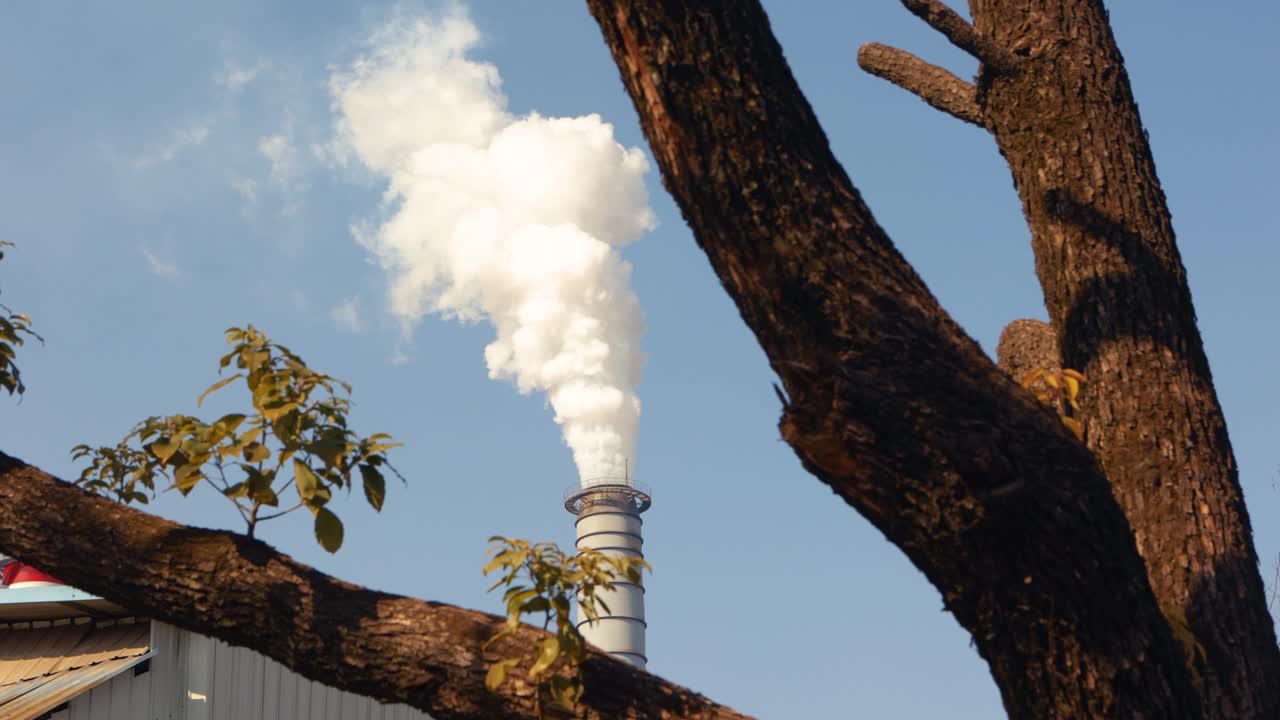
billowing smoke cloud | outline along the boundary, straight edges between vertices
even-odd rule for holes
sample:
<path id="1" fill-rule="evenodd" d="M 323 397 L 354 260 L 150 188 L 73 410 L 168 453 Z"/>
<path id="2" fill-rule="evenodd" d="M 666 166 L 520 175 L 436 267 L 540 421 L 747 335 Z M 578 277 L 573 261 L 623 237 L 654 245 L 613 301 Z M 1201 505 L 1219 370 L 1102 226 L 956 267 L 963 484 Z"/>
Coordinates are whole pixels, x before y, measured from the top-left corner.
<path id="1" fill-rule="evenodd" d="M 410 21 L 400 18 L 375 35 L 366 54 L 330 81 L 338 114 L 339 146 L 388 179 L 388 217 L 377 229 L 356 233 L 388 273 L 392 311 L 409 327 L 428 312 L 475 322 L 486 318 L 496 328 L 496 338 L 484 351 L 491 377 L 512 379 L 522 393 L 545 390 L 584 481 L 622 475 L 624 461 L 633 459 L 640 405 L 635 393 L 644 359 L 638 347 L 644 320 L 629 281 L 631 267 L 617 251 L 655 225 L 642 179 L 648 164 L 641 150 L 624 148 L 614 139 L 612 127 L 595 114 L 572 119 L 510 114 L 496 67 L 466 57 L 480 39 L 477 29 L 460 10 L 443 18 Z"/>

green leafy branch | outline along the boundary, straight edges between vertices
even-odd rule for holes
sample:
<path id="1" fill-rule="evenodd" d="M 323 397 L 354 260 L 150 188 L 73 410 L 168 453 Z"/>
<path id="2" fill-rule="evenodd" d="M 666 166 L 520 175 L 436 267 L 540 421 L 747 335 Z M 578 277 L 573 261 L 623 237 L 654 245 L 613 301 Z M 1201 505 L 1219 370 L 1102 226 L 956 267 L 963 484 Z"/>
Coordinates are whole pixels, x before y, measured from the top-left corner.
<path id="1" fill-rule="evenodd" d="M 528 540 L 495 536 L 490 538 L 490 560 L 483 570 L 485 575 L 496 572 L 501 576 L 488 590 L 506 586 L 504 600 L 507 610 L 505 627 L 486 642 L 485 647 L 516 632 L 525 615 L 541 616 L 542 628 L 554 634 L 544 638 L 528 656 L 498 660 L 490 666 L 485 685 L 492 690 L 500 686 L 510 669 L 528 663 L 527 678 L 538 685 L 535 701 L 541 718 L 541 697 L 544 689 L 556 703 L 569 710 L 574 709 L 583 692 L 581 665 L 586 656 L 587 645 L 571 618 L 571 600 L 576 597 L 581 613 L 592 624 L 610 610 L 598 593 L 613 590 L 617 582 L 641 583 L 643 569 L 652 569 L 642 558 L 620 556 L 589 549 L 572 556 L 566 554 L 554 543 L 531 544 Z"/>
<path id="2" fill-rule="evenodd" d="M 383 467 L 403 479 L 387 460 L 386 451 L 400 445 L 383 433 L 361 438 L 348 427 L 350 385 L 308 367 L 302 358 L 251 326 L 227 329 L 225 335 L 233 349 L 219 360 L 219 374 L 233 363 L 238 372 L 215 383 L 199 397 L 197 404 L 239 379 L 249 392 L 252 412 L 226 414 L 211 423 L 188 415 L 154 416 L 141 421 L 114 448 L 79 445 L 72 449 L 73 458 L 90 461 L 76 482 L 92 492 L 115 495 L 122 502 L 146 503 L 160 491 L 176 489 L 185 496 L 205 481 L 234 503 L 252 537 L 258 524 L 304 507 L 313 513 L 316 539 L 325 550 L 333 553 L 343 544 L 344 526 L 328 505 L 336 490 L 350 490 L 358 471 L 367 502 L 380 512 L 387 493 Z M 282 509 L 282 495 L 296 501 Z"/>
<path id="3" fill-rule="evenodd" d="M 26 388 L 21 379 L 21 374 L 16 362 L 16 349 L 24 344 L 25 340 L 32 338 L 44 342 L 42 338 L 31 329 L 31 320 L 27 315 L 13 312 L 8 306 L 0 303 L 0 389 L 6 390 L 10 395 L 22 396 Z M 4 256 L 3 247 L 13 247 L 12 243 L 0 240 L 0 261 Z"/>

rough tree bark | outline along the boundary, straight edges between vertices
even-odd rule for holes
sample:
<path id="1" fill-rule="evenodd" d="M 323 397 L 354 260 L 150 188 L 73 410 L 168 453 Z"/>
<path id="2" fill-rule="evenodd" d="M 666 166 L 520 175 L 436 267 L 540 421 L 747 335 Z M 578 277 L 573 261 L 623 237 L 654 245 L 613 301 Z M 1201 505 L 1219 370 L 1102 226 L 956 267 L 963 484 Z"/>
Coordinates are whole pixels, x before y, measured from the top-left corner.
<path id="1" fill-rule="evenodd" d="M 1100 0 L 1052 0 L 1031 4 L 1009 0 L 970 0 L 974 27 L 934 0 L 903 0 L 907 7 L 983 62 L 975 85 L 923 85 L 942 72 L 897 49 L 864 46 L 858 59 L 864 68 L 918 95 L 937 108 L 989 129 L 1009 164 L 1031 231 L 1037 271 L 1062 351 L 1061 365 L 1082 371 L 1090 381 L 1083 399 L 1088 445 L 1100 461 L 1131 524 L 1157 598 L 1169 618 L 1187 623 L 1206 656 L 1196 663 L 1206 715 L 1214 717 L 1280 717 L 1280 659 L 1234 459 L 1198 329 L 1169 214 L 1121 57 Z M 962 113 L 941 104 L 973 96 Z M 982 38 L 981 46 L 965 39 L 969 34 Z M 983 48 L 997 48 L 998 63 Z"/>
<path id="2" fill-rule="evenodd" d="M 666 183 L 723 283 L 767 353 L 789 396 L 780 428 L 807 468 L 865 515 L 930 578 L 990 664 L 1011 717 L 1196 716 L 1197 704 L 1185 667 L 1153 596 L 1129 529 L 1096 462 L 1056 418 L 1000 373 L 972 340 L 952 322 L 880 229 L 830 151 L 825 136 L 790 73 L 758 3 L 742 1 L 637 3 L 588 0 L 631 95 Z"/>
<path id="3" fill-rule="evenodd" d="M 1010 426 L 982 406 L 983 419 L 998 422 L 1005 437 L 987 443 L 964 388 L 992 382 L 973 348 L 901 260 L 841 173 L 756 4 L 632 3 L 588 0 L 632 97 L 667 186 L 791 395 L 781 429 L 805 465 L 885 531 L 932 579 L 991 664 L 1012 716 L 1083 715 L 1088 704 L 1040 705 L 1026 693 L 1058 693 L 1082 667 L 1047 661 L 1057 643 L 985 643 L 982 610 L 1012 611 L 969 585 L 976 582 L 1012 583 L 1013 565 L 1043 574 L 1075 570 L 1062 551 L 1006 564 L 1005 556 L 979 565 L 982 532 L 1012 521 L 988 500 L 1001 455 L 1016 441 Z M 1277 716 L 1276 651 L 1235 471 L 1160 188 L 1105 11 L 1096 0 L 974 1 L 977 28 L 934 0 L 903 0 L 909 9 L 983 63 L 977 87 L 897 50 L 871 45 L 860 52 L 862 64 L 951 114 L 992 130 L 1011 165 L 1028 216 L 1051 317 L 1062 330 L 1066 366 L 1082 369 L 1094 382 L 1087 404 L 1089 442 L 1134 524 L 1165 616 L 1177 620 L 1183 610 L 1209 657 L 1197 676 L 1206 715 L 1226 717 Z M 1003 617 L 1000 632 L 1043 636 L 1067 598 L 1046 593 L 1025 629 Z M 892 447 L 893 465 L 880 466 L 894 432 L 920 442 L 920 448 Z M 1028 472 L 1044 482 L 1077 483 L 1046 464 Z M 1100 533 L 1112 519 L 1091 507 L 1088 529 Z M 929 406 L 901 397 L 928 387 Z M 1026 476 L 1016 492 L 1045 492 Z"/>
<path id="4" fill-rule="evenodd" d="M 57 575 L 74 586 L 100 594 L 136 612 L 264 653 L 307 677 L 338 688 L 423 709 L 439 720 L 531 720 L 536 717 L 533 688 L 516 668 L 496 693 L 483 686 L 489 659 L 519 656 L 546 634 L 528 627 L 484 652 L 481 646 L 504 625 L 505 619 L 487 613 L 373 591 L 337 580 L 289 558 L 262 542 L 233 533 L 185 527 L 87 493 L 0 452 L 0 547 Z M 594 650 L 584 666 L 585 693 L 579 717 L 606 720 L 743 720 L 747 717 Z M 548 719 L 562 716 L 547 710 Z"/>
<path id="5" fill-rule="evenodd" d="M 785 62 L 759 3 L 748 0 L 588 0 L 632 97 L 667 186 L 786 388 L 781 430 L 807 468 L 869 519 L 928 576 L 988 661 L 1011 717 L 1202 717 L 1200 695 L 1155 594 L 1132 530 L 1104 472 L 1154 462 L 1163 483 L 1197 488 L 1193 542 L 1207 549 L 1188 560 L 1201 572 L 1236 578 L 1212 590 L 1235 593 L 1227 607 L 1248 609 L 1250 586 L 1249 539 L 1243 508 L 1221 491 L 1235 482 L 1229 462 L 1219 464 L 1227 479 L 1190 484 L 1168 473 L 1178 458 L 1199 463 L 1230 458 L 1224 431 L 1200 406 L 1150 418 L 1174 433 L 1152 436 L 1157 457 L 1142 456 L 1140 424 L 1117 436 L 1095 424 L 1144 421 L 1126 401 L 1108 405 L 1095 395 L 1135 384 L 1110 362 L 1148 363 L 1159 354 L 1166 390 L 1152 403 L 1213 401 L 1186 292 L 1161 310 L 1159 291 L 1185 289 L 1170 233 L 1153 236 L 1126 203 L 1160 203 L 1152 218 L 1167 220 L 1144 145 L 1132 153 L 1107 147 L 1140 134 L 1135 111 L 1130 129 L 1102 130 L 1088 153 L 1115 153 L 1137 189 L 1116 207 L 1096 202 L 1118 182 L 1102 159 L 1076 165 L 1051 153 L 1083 153 L 1075 144 L 1057 145 L 1053 132 L 1076 133 L 1082 125 L 1035 126 L 1024 146 L 1014 142 L 1029 130 L 1009 118 L 1007 155 L 1027 153 L 1026 166 L 1072 182 L 1018 187 L 1028 204 L 1038 251 L 1063 255 L 1040 262 L 1070 366 L 1096 374 L 1089 409 L 1096 457 L 1027 392 L 1005 377 L 947 315 L 880 229 L 836 160 Z M 484 692 L 478 649 L 496 617 L 374 593 L 323 577 L 246 538 L 181 528 L 85 495 L 5 456 L 0 456 L 0 547 L 100 594 L 186 627 L 261 650 L 311 677 L 388 700 L 409 700 L 443 718 L 531 718 L 528 692 Z M 1067 39 L 1054 34 L 1071 25 L 1004 15 L 1002 2 L 976 8 L 977 29 L 934 2 L 907 0 L 907 5 L 1003 76 L 973 86 L 897 51 L 863 53 L 895 66 L 881 73 L 934 98 L 934 105 L 970 122 L 1001 128 L 995 105 L 1034 102 L 1043 89 L 1013 73 Z M 589 667 L 586 717 L 739 717 L 701 698 L 595 656 Z M 1213 688 L 1241 682 L 1251 707 L 1266 712 L 1274 695 L 1253 669 L 1233 675 L 1215 647 Z M 1088 47 L 1104 52 L 1112 41 L 1088 0 L 1055 5 L 1086 14 Z M 1117 55 L 1104 55 L 1106 91 L 1131 104 Z M 1220 622 L 1269 636 L 1271 625 L 1243 612 Z M 1051 94 L 1097 90 L 1060 83 L 1042 91 Z M 1213 640 L 1198 619 L 1192 625 L 1202 642 Z M 1153 559 L 1154 538 L 1146 533 L 1141 545 Z M 1148 310 L 1167 322 L 1146 329 Z M 1211 524 L 1225 535 L 1201 534 Z"/>

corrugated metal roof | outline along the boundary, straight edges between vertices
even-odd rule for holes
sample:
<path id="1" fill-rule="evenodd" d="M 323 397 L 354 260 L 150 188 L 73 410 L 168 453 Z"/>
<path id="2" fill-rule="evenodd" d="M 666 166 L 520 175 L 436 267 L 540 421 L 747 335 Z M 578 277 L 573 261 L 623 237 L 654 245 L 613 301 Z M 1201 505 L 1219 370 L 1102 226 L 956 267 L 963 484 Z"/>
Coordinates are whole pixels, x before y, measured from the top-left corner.
<path id="1" fill-rule="evenodd" d="M 0 627 L 0 716 L 8 720 L 32 720 L 129 668 L 154 654 L 150 647 L 150 623 L 146 621 L 100 624 L 86 623 L 23 623 Z"/>

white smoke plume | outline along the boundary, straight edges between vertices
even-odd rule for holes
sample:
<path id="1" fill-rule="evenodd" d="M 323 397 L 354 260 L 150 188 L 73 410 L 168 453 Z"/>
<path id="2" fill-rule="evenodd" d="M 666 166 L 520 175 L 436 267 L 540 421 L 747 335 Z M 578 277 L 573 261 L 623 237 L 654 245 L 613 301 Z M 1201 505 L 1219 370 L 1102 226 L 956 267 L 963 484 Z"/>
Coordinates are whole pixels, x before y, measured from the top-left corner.
<path id="1" fill-rule="evenodd" d="M 636 394 L 643 358 L 638 345 L 644 322 L 630 283 L 631 266 L 617 252 L 656 224 L 642 179 L 649 165 L 640 149 L 622 147 L 613 137 L 613 128 L 596 115 L 562 119 L 509 113 L 496 67 L 468 58 L 480 36 L 464 12 L 456 9 L 445 17 L 395 21 L 374 35 L 364 56 L 331 78 L 331 90 L 338 115 L 338 147 L 390 181 L 386 196 L 388 216 L 379 228 L 356 234 L 388 273 L 392 312 L 409 328 L 427 312 L 469 321 L 489 320 L 497 338 L 484 349 L 490 377 L 512 379 L 522 393 L 544 390 L 584 482 L 601 477 L 622 477 L 625 462 L 634 458 L 640 404 Z"/>

